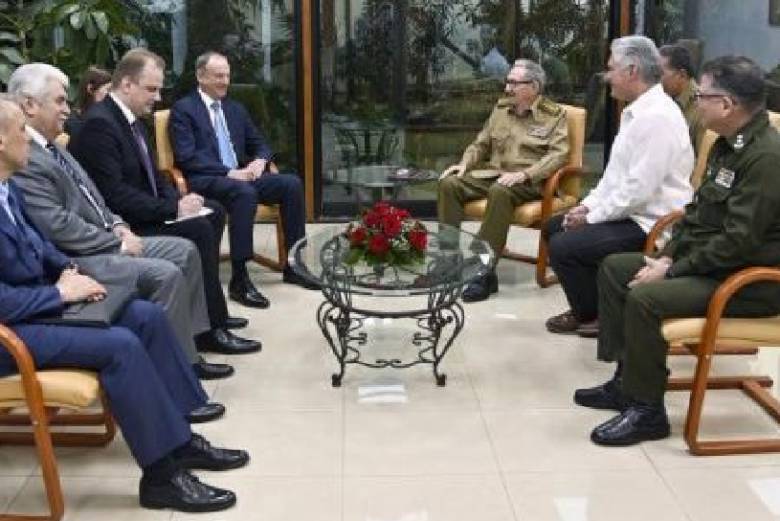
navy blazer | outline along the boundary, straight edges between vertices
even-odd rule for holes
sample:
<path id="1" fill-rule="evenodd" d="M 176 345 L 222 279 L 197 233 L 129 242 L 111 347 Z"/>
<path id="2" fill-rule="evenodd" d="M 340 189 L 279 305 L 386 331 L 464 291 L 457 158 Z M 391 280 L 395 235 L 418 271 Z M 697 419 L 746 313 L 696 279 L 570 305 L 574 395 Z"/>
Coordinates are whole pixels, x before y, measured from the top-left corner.
<path id="1" fill-rule="evenodd" d="M 155 196 L 141 158 L 141 153 L 129 123 L 119 107 L 108 95 L 103 101 L 92 106 L 86 115 L 82 129 L 69 143 L 68 149 L 87 172 L 103 196 L 109 208 L 131 226 L 142 229 L 160 225 L 163 221 L 177 218 L 179 194 L 172 184 L 161 175 L 154 164 L 153 148 L 150 143 L 144 127 L 144 135 L 151 158 L 158 197 Z"/>
<path id="2" fill-rule="evenodd" d="M 221 162 L 217 138 L 211 121 L 209 110 L 196 90 L 175 103 L 170 112 L 169 128 L 176 164 L 187 177 L 201 175 L 225 176 L 229 170 Z M 272 160 L 273 152 L 260 131 L 254 124 L 244 106 L 237 102 L 226 98 L 221 100 L 222 108 L 239 165 L 242 167 L 258 158 Z"/>
<path id="3" fill-rule="evenodd" d="M 9 203 L 17 217 L 21 216 L 41 238 L 43 243 L 42 256 L 38 257 L 28 242 L 24 240 L 18 227 L 9 217 L 6 211 L 0 207 L 0 322 L 6 325 L 13 325 L 40 315 L 55 314 L 62 311 L 64 305 L 59 292 L 54 284 L 66 266 L 70 263 L 70 259 L 56 249 L 34 226 L 24 210 L 23 197 L 21 191 L 14 185 L 13 181 L 9 181 Z"/>

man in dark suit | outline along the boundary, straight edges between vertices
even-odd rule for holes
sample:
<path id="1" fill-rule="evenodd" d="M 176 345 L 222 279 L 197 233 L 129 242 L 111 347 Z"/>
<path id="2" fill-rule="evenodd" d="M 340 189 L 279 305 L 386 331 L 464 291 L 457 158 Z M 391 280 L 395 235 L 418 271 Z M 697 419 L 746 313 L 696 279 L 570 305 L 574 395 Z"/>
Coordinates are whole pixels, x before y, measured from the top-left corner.
<path id="1" fill-rule="evenodd" d="M 206 403 L 206 396 L 182 351 L 176 344 L 176 338 L 160 306 L 141 300 L 132 300 L 110 328 L 35 324 L 35 317 L 60 313 L 70 303 L 101 300 L 107 291 L 100 283 L 70 267 L 71 261 L 42 236 L 26 215 L 21 194 L 9 179 L 14 171 L 24 167 L 29 149 L 24 116 L 14 103 L 0 98 L 0 321 L 24 341 L 31 353 L 37 368 L 76 367 L 96 371 L 109 401 L 111 411 L 143 473 L 140 485 L 141 506 L 192 511 L 216 511 L 231 507 L 237 500 L 232 492 L 201 483 L 187 469 L 225 470 L 244 466 L 249 458 L 245 451 L 215 448 L 203 437 L 192 433 L 185 414 Z M 0 350 L 0 377 L 17 372 L 15 362 L 5 350 Z"/>
<path id="2" fill-rule="evenodd" d="M 16 96 L 27 121 L 27 132 L 32 138 L 29 160 L 26 167 L 14 175 L 15 182 L 24 194 L 28 214 L 36 226 L 63 252 L 78 259 L 78 264 L 99 279 L 118 270 L 138 273 L 138 291 L 141 298 L 161 304 L 181 344 L 200 379 L 224 378 L 234 373 L 230 365 L 208 363 L 198 354 L 193 336 L 211 330 L 205 298 L 200 257 L 194 244 L 187 239 L 165 236 L 138 238 L 120 217 L 109 210 L 99 192 L 86 173 L 68 152 L 55 143 L 55 139 L 62 131 L 62 123 L 69 113 L 67 95 L 68 77 L 61 71 L 50 64 L 32 63 L 16 68 L 8 83 L 8 92 Z"/>
<path id="3" fill-rule="evenodd" d="M 175 103 L 171 109 L 170 132 L 176 163 L 187 178 L 191 189 L 221 202 L 229 212 L 229 235 L 233 274 L 229 285 L 230 295 L 234 300 L 243 301 L 252 288 L 245 265 L 253 255 L 253 228 L 257 203 L 280 204 L 287 246 L 289 248 L 305 235 L 305 224 L 303 191 L 300 179 L 295 173 L 280 174 L 273 161 L 273 151 L 255 126 L 246 110 L 241 104 L 226 97 L 230 81 L 230 66 L 226 57 L 216 52 L 207 52 L 196 59 L 198 89 Z M 284 270 L 283 281 L 312 289 L 317 288 L 293 272 L 288 265 Z"/>
<path id="4" fill-rule="evenodd" d="M 82 131 L 69 144 L 70 150 L 95 183 L 111 209 L 141 235 L 172 235 L 187 238 L 194 242 L 200 252 L 208 311 L 212 326 L 211 337 L 204 340 L 198 339 L 198 347 L 203 350 L 230 354 L 254 352 L 260 349 L 260 343 L 238 337 L 229 331 L 227 308 L 219 279 L 219 246 L 224 225 L 224 211 L 219 203 L 211 202 L 204 206 L 204 198 L 194 193 L 181 197 L 171 183 L 162 178 L 153 161 L 145 126 L 138 118 L 150 113 L 162 87 L 164 63 L 158 56 L 144 49 L 133 49 L 126 54 L 115 68 L 111 92 L 102 102 L 93 106 L 85 119 Z M 207 208 L 212 212 L 206 217 L 200 216 Z"/>

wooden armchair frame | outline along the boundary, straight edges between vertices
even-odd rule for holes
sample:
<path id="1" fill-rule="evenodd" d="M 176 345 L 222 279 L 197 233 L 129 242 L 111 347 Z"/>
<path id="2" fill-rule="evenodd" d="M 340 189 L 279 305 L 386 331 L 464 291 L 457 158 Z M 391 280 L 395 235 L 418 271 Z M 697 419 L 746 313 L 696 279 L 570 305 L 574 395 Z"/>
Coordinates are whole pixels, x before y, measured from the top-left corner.
<path id="1" fill-rule="evenodd" d="M 693 344 L 684 344 L 685 348 L 697 358 L 694 374 L 684 432 L 685 439 L 691 453 L 698 455 L 748 454 L 770 452 L 780 452 L 780 438 L 772 439 L 747 439 L 712 441 L 700 441 L 699 431 L 706 389 L 741 389 L 778 422 L 780 422 L 780 404 L 766 388 L 772 385 L 771 378 L 755 376 L 746 376 L 711 378 L 710 373 L 713 355 L 717 354 L 718 329 L 720 325 L 724 310 L 732 296 L 745 286 L 760 281 L 769 281 L 780 283 L 780 269 L 771 267 L 750 267 L 742 270 L 732 275 L 722 283 L 711 298 L 708 308 L 705 325 L 700 342 Z"/>
<path id="2" fill-rule="evenodd" d="M 43 391 L 37 375 L 33 360 L 25 344 L 7 327 L 0 325 L 0 345 L 10 352 L 16 363 L 19 371 L 27 412 L 16 412 L 15 408 L 4 408 L 0 401 L 0 427 L 31 427 L 31 429 L 7 431 L 0 432 L 0 445 L 35 445 L 48 501 L 49 512 L 46 516 L 0 514 L 0 521 L 21 520 L 59 521 L 64 515 L 64 502 L 53 445 L 68 446 L 104 446 L 114 439 L 116 432 L 115 424 L 110 414 L 104 394 L 100 393 L 102 409 L 99 413 L 89 413 L 83 414 L 69 413 L 59 414 L 62 408 L 45 404 Z M 51 432 L 50 427 L 55 425 L 70 426 L 104 426 L 103 432 Z"/>
<path id="3" fill-rule="evenodd" d="M 759 351 L 754 340 L 747 346 L 731 345 L 718 346 L 718 331 L 724 311 L 730 298 L 745 286 L 760 281 L 771 281 L 780 283 L 780 269 L 771 267 L 750 267 L 742 270 L 732 275 L 722 283 L 711 297 L 700 341 L 695 343 L 669 344 L 669 355 L 695 355 L 697 360 L 693 378 L 679 377 L 669 379 L 667 389 L 673 391 L 691 390 L 685 426 L 684 437 L 691 453 L 698 455 L 717 455 L 780 452 L 780 439 L 749 439 L 718 441 L 700 441 L 699 433 L 704 397 L 707 389 L 735 389 L 742 390 L 776 420 L 780 423 L 780 403 L 766 390 L 774 384 L 770 377 L 757 375 L 714 377 L 709 377 L 713 355 L 754 355 Z M 675 211 L 658 220 L 648 235 L 643 252 L 648 255 L 654 253 L 657 241 L 664 229 L 683 218 L 683 211 Z M 757 317 L 756 321 L 765 320 Z"/>
<path id="4" fill-rule="evenodd" d="M 173 151 L 168 132 L 168 127 L 170 111 L 166 109 L 155 112 L 154 119 L 157 162 L 158 169 L 171 180 L 181 195 L 186 195 L 189 191 L 187 183 L 180 169 L 175 166 Z M 275 222 L 276 230 L 277 256 L 273 258 L 257 253 L 253 253 L 254 262 L 276 271 L 282 271 L 286 265 L 287 259 L 286 242 L 281 214 L 277 205 L 266 205 L 258 204 L 254 222 Z M 222 255 L 220 260 L 227 260 L 230 255 Z M 277 167 L 272 163 L 269 167 L 274 171 Z"/>
<path id="5" fill-rule="evenodd" d="M 552 216 L 563 212 L 576 205 L 579 198 L 582 173 L 583 157 L 587 111 L 579 107 L 562 105 L 567 112 L 569 131 L 570 156 L 568 165 L 561 168 L 546 180 L 542 192 L 542 200 L 529 202 L 516 208 L 515 210 L 540 204 L 539 215 L 530 224 L 516 221 L 512 225 L 540 229 L 537 253 L 535 256 L 515 252 L 505 248 L 501 255 L 507 258 L 536 265 L 536 281 L 540 287 L 547 287 L 557 282 L 557 276 L 547 275 L 548 257 L 548 244 L 542 231 Z M 481 220 L 484 216 L 486 198 L 466 203 L 464 209 L 467 217 Z M 568 196 L 566 200 L 559 196 L 562 192 Z"/>

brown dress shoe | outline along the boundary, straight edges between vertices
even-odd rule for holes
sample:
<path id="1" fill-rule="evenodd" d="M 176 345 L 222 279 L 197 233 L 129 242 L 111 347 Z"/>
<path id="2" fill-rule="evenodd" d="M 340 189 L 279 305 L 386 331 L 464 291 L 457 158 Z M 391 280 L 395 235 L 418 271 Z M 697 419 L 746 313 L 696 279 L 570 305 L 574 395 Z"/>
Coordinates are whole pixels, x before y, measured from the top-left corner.
<path id="1" fill-rule="evenodd" d="M 572 311 L 573 310 L 568 310 L 565 312 L 554 316 L 548 319 L 545 324 L 546 327 L 549 332 L 559 334 L 576 334 L 578 328 L 581 324 Z"/>

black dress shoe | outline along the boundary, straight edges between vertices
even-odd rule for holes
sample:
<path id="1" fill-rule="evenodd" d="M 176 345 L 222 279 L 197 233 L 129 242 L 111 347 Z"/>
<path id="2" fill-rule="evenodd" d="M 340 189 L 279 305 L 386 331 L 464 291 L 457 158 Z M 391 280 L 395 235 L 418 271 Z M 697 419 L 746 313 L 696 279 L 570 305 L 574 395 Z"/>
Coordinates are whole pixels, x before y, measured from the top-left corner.
<path id="1" fill-rule="evenodd" d="M 316 282 L 303 277 L 294 271 L 290 268 L 285 268 L 283 275 L 283 283 L 293 284 L 297 285 L 305 289 L 314 290 L 321 290 L 321 285 Z"/>
<path id="2" fill-rule="evenodd" d="M 176 451 L 175 460 L 182 468 L 218 471 L 233 469 L 245 466 L 249 460 L 249 456 L 247 451 L 214 447 L 207 440 L 201 436 L 193 433 L 190 443 L 186 446 Z"/>
<path id="3" fill-rule="evenodd" d="M 168 508 L 184 512 L 212 512 L 224 510 L 236 504 L 236 497 L 233 492 L 208 485 L 201 482 L 194 476 L 187 471 L 179 469 L 166 483 L 155 483 L 145 477 L 141 478 L 139 494 L 140 503 L 142 507 L 152 509 L 163 509 Z"/>
<path id="4" fill-rule="evenodd" d="M 229 298 L 249 307 L 262 308 L 269 308 L 270 302 L 252 283 L 248 277 L 240 279 L 232 279 L 229 284 Z"/>
<path id="5" fill-rule="evenodd" d="M 574 402 L 579 405 L 590 408 L 615 410 L 622 413 L 629 405 L 630 400 L 622 394 L 618 386 L 618 380 L 614 378 L 604 384 L 590 388 L 577 389 L 574 394 Z"/>
<path id="6" fill-rule="evenodd" d="M 193 410 L 186 417 L 187 421 L 192 424 L 195 423 L 205 423 L 219 418 L 224 415 L 226 410 L 223 404 L 211 402 Z"/>
<path id="7" fill-rule="evenodd" d="M 498 283 L 497 276 L 493 270 L 487 274 L 471 282 L 462 293 L 462 300 L 465 302 L 474 302 L 486 300 L 490 295 L 498 291 Z"/>
<path id="8" fill-rule="evenodd" d="M 193 364 L 193 369 L 197 377 L 201 380 L 210 380 L 226 378 L 234 374 L 234 368 L 227 364 L 219 364 L 206 362 L 203 358 L 201 358 L 197 363 Z"/>
<path id="9" fill-rule="evenodd" d="M 596 427 L 591 434 L 591 439 L 595 444 L 610 446 L 623 446 L 632 445 L 644 441 L 663 439 L 670 435 L 670 427 L 664 405 L 651 405 L 634 403 L 619 415 Z"/>
<path id="10" fill-rule="evenodd" d="M 225 324 L 225 328 L 230 329 L 240 329 L 245 328 L 248 324 L 248 320 L 244 318 L 238 317 L 231 317 L 229 316 L 226 320 Z"/>
<path id="11" fill-rule="evenodd" d="M 211 352 L 225 354 L 246 354 L 260 351 L 262 346 L 260 342 L 239 337 L 228 330 L 228 329 L 219 328 L 211 330 L 196 337 L 196 346 L 199 351 L 204 352 Z"/>

